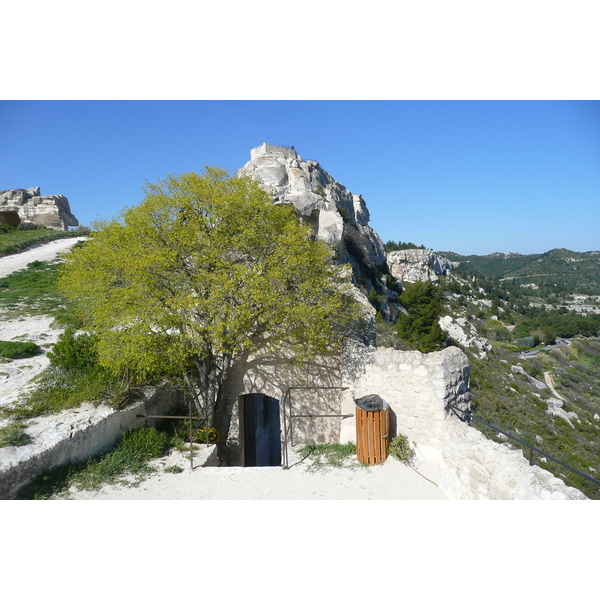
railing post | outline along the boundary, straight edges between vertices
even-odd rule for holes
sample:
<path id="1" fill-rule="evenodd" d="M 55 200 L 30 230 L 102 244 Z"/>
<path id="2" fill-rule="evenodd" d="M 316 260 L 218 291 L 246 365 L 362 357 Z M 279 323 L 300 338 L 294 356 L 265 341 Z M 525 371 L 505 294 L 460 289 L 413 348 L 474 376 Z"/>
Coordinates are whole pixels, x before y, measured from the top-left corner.
<path id="1" fill-rule="evenodd" d="M 192 420 L 192 402 L 191 397 L 188 402 L 189 416 L 189 430 L 190 452 L 190 468 L 193 472 L 193 442 L 192 435 L 193 437 Z"/>

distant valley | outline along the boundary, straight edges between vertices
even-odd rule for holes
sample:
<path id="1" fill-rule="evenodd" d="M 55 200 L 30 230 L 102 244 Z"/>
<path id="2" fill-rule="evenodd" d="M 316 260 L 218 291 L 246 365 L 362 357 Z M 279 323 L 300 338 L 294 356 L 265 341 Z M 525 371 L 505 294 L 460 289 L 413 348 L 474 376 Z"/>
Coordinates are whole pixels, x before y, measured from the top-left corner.
<path id="1" fill-rule="evenodd" d="M 600 295 L 600 251 L 576 252 L 567 249 L 557 248 L 542 254 L 523 255 L 516 253 L 495 253 L 483 256 L 473 255 L 461 255 L 447 251 L 437 253 L 460 265 L 459 269 L 464 274 L 470 274 L 500 281 L 517 281 L 521 285 L 531 284 L 544 286 L 554 294 L 562 292 L 577 294 Z"/>

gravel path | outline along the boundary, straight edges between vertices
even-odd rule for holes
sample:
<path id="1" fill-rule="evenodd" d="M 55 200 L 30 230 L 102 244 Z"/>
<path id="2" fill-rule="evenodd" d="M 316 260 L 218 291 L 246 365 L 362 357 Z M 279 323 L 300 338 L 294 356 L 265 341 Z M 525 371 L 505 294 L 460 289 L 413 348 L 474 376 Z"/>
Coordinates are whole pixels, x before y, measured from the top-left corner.
<path id="1" fill-rule="evenodd" d="M 53 260 L 59 256 L 64 251 L 69 249 L 79 241 L 88 238 L 82 237 L 77 237 L 73 238 L 65 238 L 51 241 L 43 245 L 28 249 L 16 254 L 0 257 L 0 278 L 5 277 L 16 271 L 26 268 L 29 263 L 36 261 L 40 261 L 44 262 Z"/>
<path id="2" fill-rule="evenodd" d="M 192 472 L 187 456 L 175 451 L 169 457 L 154 462 L 159 470 L 133 488 L 125 485 L 107 486 L 97 491 L 71 492 L 71 499 L 80 500 L 444 500 L 448 499 L 435 483 L 439 476 L 439 465 L 432 463 L 417 464 L 416 470 L 389 456 L 384 464 L 368 467 L 358 465 L 341 468 L 330 467 L 311 472 L 309 465 L 298 460 L 286 470 L 279 467 L 195 467 Z M 179 473 L 165 473 L 164 468 L 176 465 L 183 470 Z"/>
<path id="3" fill-rule="evenodd" d="M 48 366 L 49 361 L 45 352 L 37 356 L 0 363 L 0 405 L 7 405 L 17 400 L 31 380 Z M 56 342 L 62 331 L 52 328 L 53 318 L 49 316 L 32 316 L 6 320 L 0 315 L 0 340 L 33 342 L 43 347 L 48 347 Z M 26 250 L 17 254 L 0 257 L 0 279 L 27 267 L 29 263 L 40 260 L 44 262 L 54 260 L 62 253 L 68 250 L 80 240 L 87 239 L 84 237 L 78 237 L 55 240 L 43 245 Z"/>

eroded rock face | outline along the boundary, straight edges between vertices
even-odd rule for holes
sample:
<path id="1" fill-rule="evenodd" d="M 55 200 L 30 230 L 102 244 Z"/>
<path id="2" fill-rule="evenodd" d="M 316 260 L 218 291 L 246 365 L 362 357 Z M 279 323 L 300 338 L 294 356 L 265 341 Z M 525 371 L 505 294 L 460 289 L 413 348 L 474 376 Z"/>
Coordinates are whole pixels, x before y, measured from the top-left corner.
<path id="1" fill-rule="evenodd" d="M 454 263 L 443 257 L 439 256 L 428 250 L 424 249 L 408 249 L 390 252 L 387 256 L 387 263 L 391 274 L 399 281 L 405 283 L 425 282 L 426 281 L 438 282 L 440 275 L 448 275 L 454 270 Z"/>
<path id="2" fill-rule="evenodd" d="M 71 211 L 68 199 L 62 195 L 51 195 L 41 196 L 40 187 L 35 188 L 7 190 L 0 192 L 0 221 L 15 226 L 24 223 L 30 223 L 58 230 L 68 230 L 68 226 L 78 226 L 79 222 Z"/>
<path id="3" fill-rule="evenodd" d="M 440 317 L 439 322 L 440 327 L 454 340 L 464 347 L 472 347 L 478 350 L 479 354 L 479 358 L 483 360 L 487 357 L 487 352 L 491 351 L 492 347 L 486 338 L 479 335 L 477 330 L 466 318 L 458 318 L 454 320 L 450 315 Z"/>
<path id="4" fill-rule="evenodd" d="M 280 147 L 264 143 L 260 146 L 251 150 L 251 160 L 238 171 L 238 175 L 246 175 L 260 182 L 262 188 L 271 193 L 277 203 L 292 203 L 299 214 L 314 227 L 318 237 L 341 253 L 348 250 L 342 242 L 352 232 L 353 241 L 358 245 L 368 262 L 381 266 L 385 261 L 385 251 L 383 243 L 376 232 L 368 226 L 370 215 L 362 197 L 351 193 L 320 166 L 318 162 L 310 160 L 306 161 L 292 148 Z"/>
<path id="5" fill-rule="evenodd" d="M 353 268 L 355 283 L 360 284 L 369 293 L 375 287 L 380 297 L 380 310 L 385 314 L 390 314 L 397 294 L 387 289 L 384 273 L 387 269 L 384 244 L 378 234 L 368 225 L 370 217 L 365 201 L 360 195 L 353 194 L 338 182 L 315 161 L 305 160 L 292 148 L 264 144 L 251 150 L 251 160 L 238 170 L 238 175 L 245 175 L 259 182 L 262 188 L 273 196 L 276 203 L 293 204 L 298 214 L 313 227 L 318 237 L 332 247 L 337 254 L 340 263 L 350 263 Z"/>

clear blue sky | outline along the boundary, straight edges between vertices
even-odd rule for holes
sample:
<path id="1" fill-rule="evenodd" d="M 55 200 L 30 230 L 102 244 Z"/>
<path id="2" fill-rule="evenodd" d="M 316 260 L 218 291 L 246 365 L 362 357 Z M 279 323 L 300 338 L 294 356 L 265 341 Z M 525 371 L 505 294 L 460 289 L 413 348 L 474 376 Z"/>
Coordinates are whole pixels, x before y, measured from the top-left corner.
<path id="1" fill-rule="evenodd" d="M 363 195 L 371 214 L 371 224 L 384 240 L 409 241 L 437 250 L 449 249 L 463 254 L 501 252 L 539 253 L 559 246 L 578 251 L 600 250 L 600 102 L 592 101 L 5 101 L 0 102 L 0 189 L 40 186 L 43 194 L 65 194 L 81 224 L 117 215 L 123 207 L 141 202 L 143 184 L 167 174 L 201 169 L 205 164 L 218 165 L 233 173 L 250 159 L 250 149 L 265 142 L 277 145 L 294 145 L 301 156 L 319 161 L 323 168 L 354 193 Z"/>

